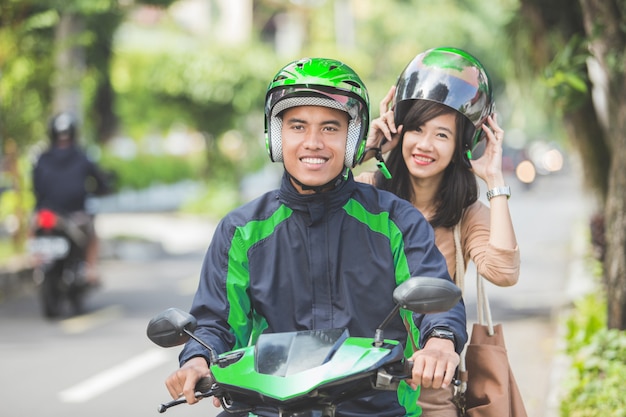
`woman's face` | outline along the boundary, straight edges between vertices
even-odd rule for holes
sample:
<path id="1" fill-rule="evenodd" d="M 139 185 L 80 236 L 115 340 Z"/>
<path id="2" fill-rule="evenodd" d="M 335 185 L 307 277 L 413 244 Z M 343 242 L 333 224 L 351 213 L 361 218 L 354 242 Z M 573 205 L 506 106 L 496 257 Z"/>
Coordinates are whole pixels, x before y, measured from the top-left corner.
<path id="1" fill-rule="evenodd" d="M 439 178 L 443 176 L 443 172 L 452 160 L 455 151 L 457 134 L 456 129 L 456 117 L 454 113 L 450 113 L 435 117 L 416 129 L 416 130 L 405 131 L 402 148 L 403 158 L 410 174 L 414 177 L 420 179 Z"/>

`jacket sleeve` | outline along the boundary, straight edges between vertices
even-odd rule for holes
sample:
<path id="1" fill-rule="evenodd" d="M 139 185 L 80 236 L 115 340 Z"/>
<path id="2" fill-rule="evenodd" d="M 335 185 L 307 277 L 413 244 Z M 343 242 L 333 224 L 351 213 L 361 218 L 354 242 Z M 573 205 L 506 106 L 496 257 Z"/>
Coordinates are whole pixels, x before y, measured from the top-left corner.
<path id="1" fill-rule="evenodd" d="M 42 185 L 40 169 L 41 158 L 36 164 L 32 172 L 33 190 L 37 207 L 42 198 L 42 191 L 44 187 Z"/>
<path id="2" fill-rule="evenodd" d="M 96 195 L 105 195 L 111 193 L 114 189 L 115 175 L 111 173 L 107 173 L 94 162 L 85 156 L 87 160 L 88 172 L 88 177 L 94 181 L 89 182 L 89 188 L 86 192 Z"/>
<path id="3" fill-rule="evenodd" d="M 411 276 L 422 276 L 435 277 L 452 281 L 449 275 L 445 258 L 435 244 L 434 231 L 424 217 L 409 203 L 410 208 L 403 208 L 404 213 L 399 220 L 404 230 L 404 238 L 405 252 Z M 466 325 L 466 313 L 463 298 L 451 310 L 442 313 L 428 314 L 413 314 L 414 323 L 419 328 L 420 338 L 420 348 L 424 345 L 424 335 L 429 334 L 432 329 L 436 327 L 448 329 L 454 333 L 456 341 L 455 350 L 460 353 L 468 339 Z"/>
<path id="4" fill-rule="evenodd" d="M 228 254 L 232 237 L 232 228 L 228 225 L 228 216 L 218 224 L 204 259 L 197 291 L 193 300 L 190 312 L 197 320 L 197 327 L 194 334 L 214 349 L 217 355 L 232 349 L 235 343 L 235 338 L 228 322 L 229 308 L 226 284 L 228 260 Z M 193 357 L 202 356 L 209 360 L 209 351 L 191 338 L 184 347 L 179 356 L 180 366 Z"/>

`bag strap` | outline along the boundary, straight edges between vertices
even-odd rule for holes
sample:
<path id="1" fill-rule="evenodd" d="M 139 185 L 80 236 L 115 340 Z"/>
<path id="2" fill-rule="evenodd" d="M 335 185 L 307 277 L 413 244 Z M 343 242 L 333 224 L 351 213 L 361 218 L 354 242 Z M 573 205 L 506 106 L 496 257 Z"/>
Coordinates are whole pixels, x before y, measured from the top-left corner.
<path id="1" fill-rule="evenodd" d="M 454 226 L 453 232 L 455 247 L 455 255 L 456 265 L 455 280 L 457 285 L 461 290 L 464 296 L 465 272 L 465 264 L 460 239 L 460 222 Z"/>
<path id="2" fill-rule="evenodd" d="M 454 227 L 453 233 L 455 246 L 455 253 L 456 265 L 455 278 L 457 286 L 461 289 L 463 297 L 464 293 L 465 266 L 460 239 L 460 221 Z M 456 391 L 455 397 L 464 395 L 467 389 L 467 372 L 465 356 L 466 352 L 466 348 L 465 346 L 460 355 L 460 361 L 458 369 L 460 384 L 455 391 Z"/>
<path id="3" fill-rule="evenodd" d="M 489 337 L 494 335 L 494 329 L 491 311 L 489 302 L 485 287 L 484 279 L 477 271 L 476 275 L 477 291 L 477 300 L 478 316 L 478 320 L 481 325 L 487 325 Z"/>
<path id="4" fill-rule="evenodd" d="M 484 280 L 476 268 L 477 301 L 477 312 L 478 322 L 482 325 L 487 325 L 490 337 L 494 335 L 492 316 L 488 298 L 485 287 Z M 453 232 L 455 247 L 456 271 L 455 276 L 457 287 L 458 285 L 464 296 L 465 266 L 460 238 L 460 222 L 455 225 Z"/>
<path id="5" fill-rule="evenodd" d="M 487 325 L 489 337 L 495 335 L 490 306 L 484 283 L 484 279 L 476 268 L 477 302 L 477 314 L 478 320 L 481 325 Z M 453 232 L 455 247 L 456 270 L 455 275 L 456 284 L 461 290 L 464 296 L 465 274 L 466 272 L 460 237 L 460 222 L 455 225 Z M 466 345 L 460 355 L 460 361 L 458 369 L 460 380 L 460 384 L 457 388 L 458 395 L 463 396 L 467 389 L 467 383 L 468 377 L 466 363 Z"/>

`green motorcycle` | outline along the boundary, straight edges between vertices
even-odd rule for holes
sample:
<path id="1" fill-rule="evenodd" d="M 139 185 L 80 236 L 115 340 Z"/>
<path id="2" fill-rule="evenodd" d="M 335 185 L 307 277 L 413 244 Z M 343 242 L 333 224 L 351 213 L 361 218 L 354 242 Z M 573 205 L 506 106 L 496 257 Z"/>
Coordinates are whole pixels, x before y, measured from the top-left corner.
<path id="1" fill-rule="evenodd" d="M 404 357 L 404 348 L 397 340 L 384 340 L 383 331 L 390 320 L 396 316 L 401 308 L 418 313 L 431 313 L 447 311 L 461 299 L 461 290 L 449 280 L 425 277 L 413 277 L 397 287 L 392 295 L 396 305 L 376 331 L 373 338 L 351 337 L 346 329 L 325 329 L 261 335 L 255 345 L 218 355 L 193 333 L 197 323 L 194 317 L 178 309 L 171 308 L 154 317 L 148 325 L 147 333 L 150 340 L 162 347 L 182 345 L 191 337 L 207 349 L 211 358 L 210 368 L 212 376 L 201 379 L 196 387 L 196 398 L 216 396 L 228 414 L 246 416 L 267 412 L 286 417 L 334 417 L 336 405 L 372 389 L 397 390 L 400 381 L 411 377 L 412 363 Z M 159 405 L 159 412 L 165 412 L 168 408 L 186 402 L 182 398 Z"/>

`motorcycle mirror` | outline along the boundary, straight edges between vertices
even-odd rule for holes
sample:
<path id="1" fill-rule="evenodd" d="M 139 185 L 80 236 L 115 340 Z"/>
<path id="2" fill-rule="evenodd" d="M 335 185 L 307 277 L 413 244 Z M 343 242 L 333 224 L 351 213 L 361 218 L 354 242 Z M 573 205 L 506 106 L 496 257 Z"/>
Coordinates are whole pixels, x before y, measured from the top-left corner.
<path id="1" fill-rule="evenodd" d="M 402 308 L 418 313 L 424 314 L 442 312 L 450 310 L 461 299 L 462 293 L 459 287 L 455 285 L 452 281 L 438 278 L 426 277 L 412 277 L 403 283 L 394 290 L 393 295 L 394 301 Z"/>
<path id="2" fill-rule="evenodd" d="M 161 347 L 171 347 L 180 345 L 186 343 L 197 326 L 197 321 L 193 316 L 177 308 L 169 308 L 151 319 L 147 328 L 147 335 L 150 340 Z"/>
<path id="3" fill-rule="evenodd" d="M 403 308 L 418 313 L 424 314 L 441 312 L 450 310 L 461 298 L 462 294 L 460 289 L 451 281 L 439 278 L 423 277 L 411 277 L 396 288 L 393 293 L 393 298 L 396 303 L 394 308 L 376 330 L 374 346 L 382 346 L 384 339 L 383 330 L 397 314 L 400 308 Z"/>

